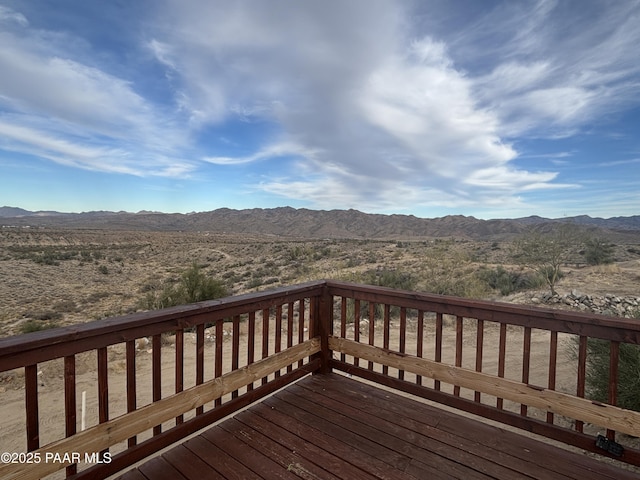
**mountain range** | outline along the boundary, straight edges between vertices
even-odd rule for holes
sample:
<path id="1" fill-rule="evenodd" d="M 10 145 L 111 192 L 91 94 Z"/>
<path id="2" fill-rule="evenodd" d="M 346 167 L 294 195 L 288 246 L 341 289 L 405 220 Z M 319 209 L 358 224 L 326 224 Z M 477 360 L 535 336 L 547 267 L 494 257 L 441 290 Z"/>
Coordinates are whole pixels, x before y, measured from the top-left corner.
<path id="1" fill-rule="evenodd" d="M 308 238 L 429 238 L 448 237 L 478 239 L 504 238 L 521 234 L 528 228 L 551 228 L 555 222 L 570 222 L 588 229 L 621 234 L 640 234 L 640 215 L 626 217 L 594 218 L 585 215 L 558 219 L 551 219 L 535 216 L 513 219 L 480 220 L 470 216 L 454 215 L 429 219 L 406 215 L 367 214 L 356 210 L 324 210 L 296 209 L 289 207 L 236 210 L 225 208 L 204 212 L 183 214 L 141 211 L 137 213 L 100 211 L 77 213 L 64 213 L 52 211 L 30 211 L 15 207 L 0 207 L 0 226 L 35 226 L 44 227 L 158 231 L 207 231 L 223 233 L 254 234 Z"/>

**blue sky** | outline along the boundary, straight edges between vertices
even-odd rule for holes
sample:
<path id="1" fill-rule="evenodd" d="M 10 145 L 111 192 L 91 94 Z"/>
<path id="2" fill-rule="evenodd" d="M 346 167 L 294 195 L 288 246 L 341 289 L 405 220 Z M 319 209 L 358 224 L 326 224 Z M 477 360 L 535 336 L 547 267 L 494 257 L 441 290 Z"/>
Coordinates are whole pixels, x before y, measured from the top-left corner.
<path id="1" fill-rule="evenodd" d="M 81 211 L 106 210 L 185 212 L 217 209 L 289 206 L 316 209 L 357 209 L 365 212 L 411 214 L 422 217 L 462 214 L 485 218 L 509 218 L 532 215 L 558 217 L 584 214 L 607 217 L 640 213 L 640 0 L 483 1 L 467 0 L 384 1 L 374 0 L 273 1 L 147 0 L 127 1 L 71 0 L 0 0 L 0 204 L 35 210 Z"/>

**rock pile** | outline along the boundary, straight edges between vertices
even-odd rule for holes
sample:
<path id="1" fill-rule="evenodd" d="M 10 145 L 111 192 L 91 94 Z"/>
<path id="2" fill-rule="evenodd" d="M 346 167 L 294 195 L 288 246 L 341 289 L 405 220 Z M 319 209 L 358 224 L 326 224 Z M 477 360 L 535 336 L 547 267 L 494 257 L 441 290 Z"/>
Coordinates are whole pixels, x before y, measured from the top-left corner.
<path id="1" fill-rule="evenodd" d="M 534 297 L 531 299 L 532 303 L 544 303 L 552 305 L 565 305 L 573 309 L 584 311 L 588 311 L 599 314 L 631 318 L 636 318 L 640 317 L 640 297 L 624 297 L 608 294 L 601 296 L 583 294 L 573 289 L 570 293 L 562 295 L 557 294 L 546 293 L 539 297 Z"/>

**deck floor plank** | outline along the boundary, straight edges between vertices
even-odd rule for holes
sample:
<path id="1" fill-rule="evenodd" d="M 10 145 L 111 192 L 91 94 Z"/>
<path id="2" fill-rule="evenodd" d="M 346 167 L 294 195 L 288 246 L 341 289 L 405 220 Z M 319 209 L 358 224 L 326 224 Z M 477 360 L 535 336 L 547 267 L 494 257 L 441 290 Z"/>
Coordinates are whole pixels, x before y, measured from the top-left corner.
<path id="1" fill-rule="evenodd" d="M 370 407 L 366 411 L 391 414 L 400 420 L 407 417 L 425 424 L 427 429 L 431 431 L 429 435 L 446 442 L 441 433 L 449 433 L 461 438 L 473 437 L 474 441 L 486 448 L 497 462 L 508 456 L 526 461 L 522 465 L 524 473 L 535 467 L 537 479 L 556 478 L 560 474 L 569 479 L 582 480 L 586 478 L 609 479 L 635 479 L 637 475 L 618 469 L 612 470 L 607 464 L 583 455 L 576 455 L 571 452 L 523 435 L 515 435 L 501 428 L 481 422 L 469 422 L 469 418 L 434 407 L 428 406 L 422 407 L 422 403 L 415 404 L 421 408 L 406 408 L 407 404 L 389 401 L 389 392 L 378 388 L 372 389 L 362 382 L 321 382 L 315 377 L 300 385 L 317 393 L 322 390 L 336 400 L 346 402 L 350 405 L 359 405 L 365 400 Z M 540 457 L 545 459 L 543 466 L 540 466 Z M 430 410 L 434 413 L 431 415 L 423 415 Z"/>
<path id="2" fill-rule="evenodd" d="M 143 480 L 219 478 L 242 479 L 284 479 L 413 480 L 427 478 L 437 480 L 511 480 L 515 479 L 632 480 L 636 474 L 579 453 L 552 446 L 536 438 L 519 434 L 414 400 L 408 397 L 336 374 L 309 376 L 162 454 L 121 476 L 120 480 Z"/>
<path id="3" fill-rule="evenodd" d="M 493 478 L 518 479 L 524 480 L 531 477 L 526 474 L 539 465 L 507 454 L 499 450 L 489 448 L 481 442 L 484 433 L 469 428 L 468 421 L 466 430 L 460 434 L 453 434 L 439 429 L 432 425 L 441 413 L 442 409 L 433 409 L 432 415 L 425 416 L 424 408 L 419 416 L 412 415 L 414 409 L 396 409 L 397 403 L 384 397 L 384 390 L 380 397 L 351 395 L 346 389 L 336 388 L 337 384 L 307 382 L 304 386 L 293 386 L 289 393 L 298 394 L 305 388 L 313 395 L 327 395 L 334 404 L 334 408 L 343 410 L 345 414 L 373 425 L 401 438 L 411 438 L 414 445 L 456 462 L 464 463 Z M 538 480 L 550 480 L 557 478 L 557 474 L 542 468 L 535 473 Z M 362 411 L 358 408 L 366 398 L 368 405 L 367 412 Z M 436 423 L 442 423 L 441 419 Z"/>

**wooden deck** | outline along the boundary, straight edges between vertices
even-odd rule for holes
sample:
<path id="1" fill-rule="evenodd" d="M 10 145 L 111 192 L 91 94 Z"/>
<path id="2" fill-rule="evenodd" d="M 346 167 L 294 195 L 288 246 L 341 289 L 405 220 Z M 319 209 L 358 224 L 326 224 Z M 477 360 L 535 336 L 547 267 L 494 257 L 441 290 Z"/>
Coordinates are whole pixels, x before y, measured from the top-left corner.
<path id="1" fill-rule="evenodd" d="M 215 478 L 248 479 L 256 478 L 355 479 L 561 479 L 587 480 L 592 479 L 636 479 L 639 475 L 584 455 L 555 447 L 545 442 L 499 428 L 419 402 L 338 374 L 309 376 L 168 451 L 121 476 L 122 480 L 198 479 Z"/>

